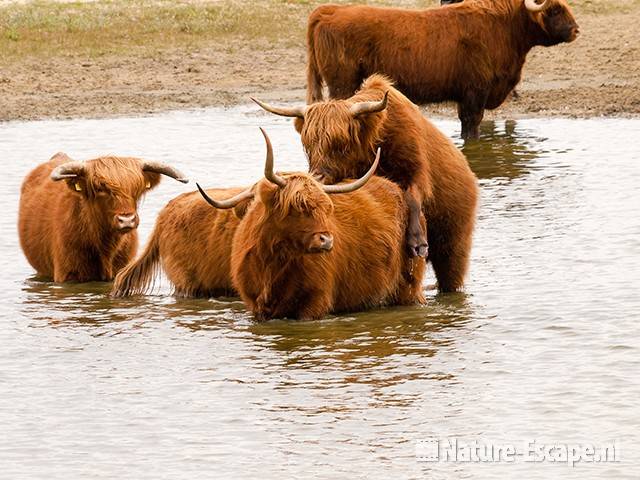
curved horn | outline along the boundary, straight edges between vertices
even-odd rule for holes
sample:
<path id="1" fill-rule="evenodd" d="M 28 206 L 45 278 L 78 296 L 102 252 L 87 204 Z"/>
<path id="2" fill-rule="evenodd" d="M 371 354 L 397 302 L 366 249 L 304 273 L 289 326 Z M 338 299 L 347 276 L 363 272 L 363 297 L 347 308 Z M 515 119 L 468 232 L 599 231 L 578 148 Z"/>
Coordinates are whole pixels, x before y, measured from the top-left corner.
<path id="1" fill-rule="evenodd" d="M 75 161 L 70 161 L 58 166 L 51 172 L 50 177 L 53 181 L 59 181 L 65 179 L 78 177 L 83 175 L 85 167 L 83 162 Z"/>
<path id="2" fill-rule="evenodd" d="M 144 160 L 142 163 L 142 171 L 152 172 L 165 175 L 170 177 L 182 183 L 188 183 L 189 181 L 183 173 L 171 166 L 162 162 L 151 161 Z"/>
<path id="3" fill-rule="evenodd" d="M 253 101 L 257 104 L 262 108 L 267 111 L 274 114 L 287 117 L 291 117 L 304 118 L 306 112 L 307 106 L 299 107 L 274 107 L 260 101 L 255 98 L 250 97 L 252 101 Z"/>
<path id="4" fill-rule="evenodd" d="M 260 127 L 260 130 L 265 138 L 267 150 L 264 173 L 265 178 L 274 184 L 282 188 L 286 186 L 286 180 L 275 173 L 273 169 L 274 167 L 273 149 L 269 138 L 264 129 Z"/>
<path id="5" fill-rule="evenodd" d="M 244 200 L 253 198 L 254 194 L 252 190 L 248 189 L 226 200 L 215 200 L 209 197 L 206 193 L 197 182 L 196 185 L 200 193 L 207 203 L 208 203 L 215 208 L 220 209 L 229 209 L 234 207 L 238 204 Z"/>
<path id="6" fill-rule="evenodd" d="M 537 12 L 542 11 L 545 7 L 546 9 L 547 0 L 543 1 L 543 3 L 539 4 L 536 3 L 536 0 L 524 0 L 524 4 L 527 10 L 531 12 Z"/>
<path id="7" fill-rule="evenodd" d="M 350 110 L 353 116 L 356 117 L 360 115 L 379 112 L 385 109 L 387 105 L 389 91 L 387 90 L 384 95 L 383 99 L 379 101 L 358 102 L 352 105 Z"/>
<path id="8" fill-rule="evenodd" d="M 326 193 L 330 194 L 341 193 L 347 193 L 352 192 L 364 186 L 368 181 L 374 174 L 378 166 L 381 153 L 381 149 L 379 147 L 377 150 L 376 156 L 372 165 L 368 171 L 362 177 L 357 180 L 350 183 L 345 184 L 333 185 L 323 185 L 323 189 Z"/>

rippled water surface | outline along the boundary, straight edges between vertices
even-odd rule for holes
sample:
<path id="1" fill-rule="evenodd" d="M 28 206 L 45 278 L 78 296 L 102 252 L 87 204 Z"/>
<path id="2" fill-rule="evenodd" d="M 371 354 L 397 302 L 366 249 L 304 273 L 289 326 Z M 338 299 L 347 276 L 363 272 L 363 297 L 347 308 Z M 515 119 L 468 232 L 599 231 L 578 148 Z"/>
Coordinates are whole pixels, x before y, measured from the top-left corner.
<path id="1" fill-rule="evenodd" d="M 246 185 L 260 177 L 265 150 L 257 126 L 268 127 L 280 169 L 306 169 L 298 137 L 288 120 L 259 114 L 249 107 L 230 110 L 209 110 L 131 119 L 54 121 L 0 124 L 0 149 L 2 153 L 0 259 L 2 272 L 0 338 L 0 478 L 36 478 L 324 478 L 496 478 L 639 478 L 640 410 L 640 214 L 640 120 L 531 120 L 483 125 L 483 141 L 464 147 L 472 167 L 480 179 L 482 196 L 470 274 L 465 294 L 430 295 L 425 307 L 387 309 L 311 322 L 277 321 L 255 324 L 239 300 L 174 300 L 165 286 L 155 297 L 109 300 L 106 284 L 60 285 L 38 282 L 19 248 L 16 227 L 20 182 L 29 170 L 61 149 L 79 160 L 110 153 L 135 155 L 172 162 L 206 186 Z M 616 440 L 620 463 L 582 465 L 445 463 L 416 463 L 415 441 L 428 438 L 520 442 L 527 440 L 603 444 Z M 146 240 L 159 209 L 173 196 L 192 188 L 167 179 L 146 198 L 140 212 L 142 241 Z M 457 122 L 438 121 L 447 134 L 457 133 Z"/>

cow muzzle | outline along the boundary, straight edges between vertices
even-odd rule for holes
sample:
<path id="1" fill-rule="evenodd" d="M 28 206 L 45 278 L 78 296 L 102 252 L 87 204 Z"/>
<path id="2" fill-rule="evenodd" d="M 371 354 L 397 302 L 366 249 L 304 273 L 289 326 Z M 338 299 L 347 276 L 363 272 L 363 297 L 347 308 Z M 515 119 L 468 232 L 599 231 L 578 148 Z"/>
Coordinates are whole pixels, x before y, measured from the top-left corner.
<path id="1" fill-rule="evenodd" d="M 309 252 L 313 253 L 317 253 L 329 251 L 333 248 L 333 235 L 326 233 L 321 233 L 317 234 L 314 234 L 309 248 Z"/>
<path id="2" fill-rule="evenodd" d="M 139 223 L 139 219 L 138 214 L 134 213 L 132 214 L 116 215 L 116 225 L 118 230 L 122 232 L 126 232 L 137 228 Z"/>
<path id="3" fill-rule="evenodd" d="M 579 28 L 576 24 L 575 26 L 571 27 L 569 31 L 569 33 L 567 37 L 567 42 L 571 42 L 575 40 L 578 36 L 580 32 Z"/>

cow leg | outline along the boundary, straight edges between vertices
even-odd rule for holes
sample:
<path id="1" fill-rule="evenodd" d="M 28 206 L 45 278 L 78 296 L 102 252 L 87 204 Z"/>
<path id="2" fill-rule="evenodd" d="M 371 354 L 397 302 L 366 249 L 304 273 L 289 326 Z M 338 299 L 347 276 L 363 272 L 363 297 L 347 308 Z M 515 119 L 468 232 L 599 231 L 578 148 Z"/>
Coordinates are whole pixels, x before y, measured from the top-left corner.
<path id="1" fill-rule="evenodd" d="M 466 140 L 471 138 L 475 139 L 479 138 L 479 125 L 483 118 L 484 110 L 484 102 L 481 102 L 474 98 L 475 99 L 465 100 L 459 103 L 458 104 L 458 116 L 461 122 L 461 137 Z"/>
<path id="2" fill-rule="evenodd" d="M 409 189 L 405 190 L 404 195 L 405 201 L 408 207 L 409 214 L 406 235 L 406 243 L 409 255 L 412 257 L 427 257 L 428 253 L 428 249 L 427 232 L 422 220 L 423 219 L 422 204 L 420 197 L 414 184 Z"/>
<path id="3" fill-rule="evenodd" d="M 472 237 L 474 224 L 475 208 L 470 208 L 464 215 L 448 215 L 444 218 L 434 219 L 430 218 L 427 228 L 430 241 L 429 258 L 437 279 L 439 292 L 453 292 L 461 290 L 468 267 L 472 243 Z"/>

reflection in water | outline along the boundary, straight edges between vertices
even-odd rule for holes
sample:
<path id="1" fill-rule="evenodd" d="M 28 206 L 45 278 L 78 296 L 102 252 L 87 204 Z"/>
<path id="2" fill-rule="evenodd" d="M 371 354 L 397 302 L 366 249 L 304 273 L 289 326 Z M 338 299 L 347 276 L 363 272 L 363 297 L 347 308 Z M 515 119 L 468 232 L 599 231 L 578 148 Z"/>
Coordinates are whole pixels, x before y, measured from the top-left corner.
<path id="1" fill-rule="evenodd" d="M 501 443 L 541 437 L 555 442 L 619 440 L 623 453 L 640 443 L 637 425 L 640 378 L 639 322 L 640 298 L 629 293 L 640 281 L 639 205 L 640 159 L 636 145 L 627 140 L 640 136 L 638 120 L 532 120 L 482 124 L 482 142 L 468 142 L 463 148 L 480 181 L 482 199 L 465 294 L 439 295 L 429 292 L 426 306 L 382 309 L 310 322 L 275 321 L 256 324 L 238 299 L 175 299 L 160 285 L 157 295 L 111 300 L 105 283 L 58 285 L 37 280 L 20 252 L 15 225 L 20 182 L 36 158 L 44 160 L 61 149 L 80 159 L 110 152 L 139 155 L 179 164 L 191 177 L 219 186 L 251 184 L 261 173 L 264 147 L 257 125 L 268 126 L 282 171 L 306 168 L 298 136 L 289 120 L 258 113 L 254 106 L 235 109 L 179 112 L 145 118 L 0 124 L 0 144 L 6 150 L 0 184 L 0 254 L 2 314 L 0 325 L 0 461 L 5 478 L 264 478 L 427 478 L 546 479 L 558 473 L 519 462 L 507 465 L 434 463 L 426 465 L 415 462 L 415 440 L 428 438 L 493 439 Z M 165 183 L 141 205 L 141 244 L 147 238 L 159 210 L 174 196 L 192 188 Z M 625 457 L 616 465 L 583 464 L 572 470 L 561 466 L 563 479 L 620 478 L 632 471 L 634 459 Z M 457 121 L 435 122 L 451 135 L 459 131 Z"/>
<path id="2" fill-rule="evenodd" d="M 541 147 L 544 143 L 545 139 L 538 136 L 524 128 L 518 128 L 516 120 L 506 120 L 502 129 L 493 121 L 483 121 L 480 126 L 481 140 L 470 139 L 465 142 L 462 149 L 472 169 L 479 179 L 486 179 L 499 178 L 514 179 L 528 173 L 532 160 L 538 157 L 541 153 Z"/>
<path id="3" fill-rule="evenodd" d="M 433 356 L 439 346 L 449 345 L 453 340 L 449 337 L 439 337 L 433 335 L 443 330 L 463 327 L 472 315 L 471 305 L 467 303 L 464 293 L 463 294 L 443 295 L 430 299 L 427 306 L 397 307 L 353 314 L 347 317 L 336 317 L 320 321 L 300 322 L 276 321 L 252 324 L 249 329 L 252 334 L 268 339 L 267 345 L 286 355 L 287 364 L 308 367 L 321 366 L 323 359 L 310 354 L 321 350 L 329 359 L 332 364 L 340 363 L 350 368 L 363 359 L 371 366 L 382 364 L 387 357 L 395 355 L 416 355 Z M 455 302 L 445 301 L 455 297 Z"/>

